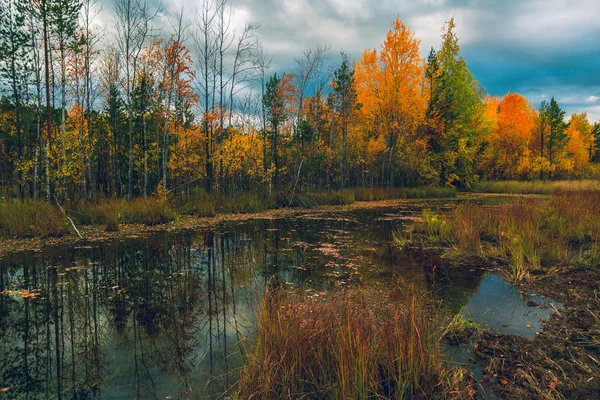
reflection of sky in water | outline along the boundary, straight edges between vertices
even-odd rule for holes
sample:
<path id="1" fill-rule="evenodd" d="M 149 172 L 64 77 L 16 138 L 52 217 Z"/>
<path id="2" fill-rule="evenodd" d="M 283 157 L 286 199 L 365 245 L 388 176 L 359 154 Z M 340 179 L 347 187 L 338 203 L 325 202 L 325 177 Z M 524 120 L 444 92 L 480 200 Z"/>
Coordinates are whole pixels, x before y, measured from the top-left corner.
<path id="1" fill-rule="evenodd" d="M 534 296 L 521 294 L 509 283 L 497 274 L 490 274 L 485 276 L 479 285 L 477 292 L 469 301 L 462 312 L 477 323 L 485 326 L 494 331 L 504 334 L 515 334 L 526 337 L 535 337 L 536 333 L 542 330 L 541 320 L 549 318 L 553 311 L 551 303 L 558 308 L 562 306 L 558 303 L 539 296 Z M 535 301 L 544 308 L 527 306 L 528 301 Z"/>

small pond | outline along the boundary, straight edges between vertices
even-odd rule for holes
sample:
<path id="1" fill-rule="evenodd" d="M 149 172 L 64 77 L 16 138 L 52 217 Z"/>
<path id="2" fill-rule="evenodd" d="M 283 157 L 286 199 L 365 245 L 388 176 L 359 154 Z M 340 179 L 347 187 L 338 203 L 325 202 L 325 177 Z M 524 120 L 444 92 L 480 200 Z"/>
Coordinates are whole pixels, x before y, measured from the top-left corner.
<path id="1" fill-rule="evenodd" d="M 394 285 L 412 285 L 431 294 L 451 313 L 462 312 L 476 322 L 499 332 L 533 337 L 541 328 L 540 320 L 549 316 L 553 310 L 548 301 L 537 296 L 522 295 L 497 274 L 478 269 L 461 268 L 439 273 L 440 258 L 420 252 L 402 250 L 392 244 L 392 234 L 414 211 L 405 206 L 325 213 L 312 212 L 292 218 L 255 220 L 223 223 L 214 228 L 190 232 L 156 234 L 151 237 L 101 243 L 77 243 L 71 246 L 45 247 L 42 252 L 9 253 L 0 260 L 0 388 L 9 388 L 10 399 L 62 398 L 119 399 L 163 399 L 220 397 L 235 380 L 241 364 L 240 341 L 255 329 L 255 318 L 265 286 L 275 283 L 289 287 L 302 287 L 319 293 L 343 286 L 356 285 L 385 289 Z M 455 350 L 447 356 L 457 362 L 469 364 L 467 353 Z M 544 307 L 530 307 L 526 305 L 532 299 Z"/>

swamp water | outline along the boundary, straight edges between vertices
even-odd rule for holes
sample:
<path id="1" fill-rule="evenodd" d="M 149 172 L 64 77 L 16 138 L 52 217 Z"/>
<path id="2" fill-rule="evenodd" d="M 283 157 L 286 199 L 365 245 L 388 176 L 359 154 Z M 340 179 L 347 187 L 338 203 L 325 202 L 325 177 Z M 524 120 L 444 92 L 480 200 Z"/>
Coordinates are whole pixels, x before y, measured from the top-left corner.
<path id="1" fill-rule="evenodd" d="M 41 252 L 23 252 L 7 254 L 0 260 L 0 388 L 9 388 L 0 398 L 22 399 L 57 398 L 59 390 L 63 399 L 163 399 L 220 397 L 236 379 L 242 360 L 240 343 L 255 330 L 255 318 L 266 285 L 308 288 L 308 295 L 317 296 L 336 287 L 359 284 L 379 291 L 397 285 L 411 285 L 428 292 L 452 313 L 462 312 L 475 322 L 503 333 L 533 337 L 541 328 L 541 319 L 550 316 L 552 308 L 528 307 L 529 296 L 522 295 L 497 274 L 469 268 L 452 269 L 441 274 L 437 268 L 441 260 L 435 256 L 402 250 L 392 244 L 392 233 L 415 211 L 402 208 L 378 208 L 343 212 L 309 212 L 302 216 L 280 219 L 263 219 L 221 224 L 214 228 L 193 232 L 156 234 L 151 237 L 112 242 L 46 248 Z M 476 371 L 469 359 L 468 348 L 447 348 L 447 358 Z M 550 303 L 537 295 L 534 300 L 544 306 Z"/>

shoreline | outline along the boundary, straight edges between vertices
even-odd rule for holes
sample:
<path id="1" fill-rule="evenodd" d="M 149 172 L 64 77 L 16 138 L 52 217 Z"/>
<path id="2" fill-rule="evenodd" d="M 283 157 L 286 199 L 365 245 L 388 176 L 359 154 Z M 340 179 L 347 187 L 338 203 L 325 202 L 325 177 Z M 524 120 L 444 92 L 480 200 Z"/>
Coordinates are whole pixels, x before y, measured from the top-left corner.
<path id="1" fill-rule="evenodd" d="M 71 228 L 69 234 L 57 237 L 48 237 L 14 238 L 0 237 L 0 257 L 6 254 L 14 252 L 30 251 L 39 252 L 46 246 L 58 246 L 75 245 L 79 243 L 96 243 L 105 241 L 135 239 L 163 232 L 172 232 L 172 233 L 210 228 L 224 222 L 246 221 L 260 219 L 276 219 L 309 216 L 325 213 L 336 213 L 362 209 L 381 208 L 427 202 L 454 202 L 464 200 L 462 195 L 455 198 L 403 199 L 370 201 L 356 201 L 349 205 L 326 205 L 314 208 L 278 208 L 254 213 L 220 214 L 210 217 L 200 217 L 192 215 L 182 215 L 174 221 L 156 225 L 132 224 L 119 224 L 119 230 L 114 232 L 106 231 L 105 225 L 80 225 L 76 226 L 84 238 L 79 238 Z"/>

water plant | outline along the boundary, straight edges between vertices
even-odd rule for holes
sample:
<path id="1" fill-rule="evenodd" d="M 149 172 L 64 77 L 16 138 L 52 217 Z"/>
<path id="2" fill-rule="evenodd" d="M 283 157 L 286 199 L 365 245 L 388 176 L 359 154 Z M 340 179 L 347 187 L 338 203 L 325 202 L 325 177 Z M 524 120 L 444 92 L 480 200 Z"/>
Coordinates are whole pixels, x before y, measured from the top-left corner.
<path id="1" fill-rule="evenodd" d="M 463 308 L 454 316 L 446 326 L 443 336 L 450 345 L 457 345 L 467 341 L 477 332 L 481 331 L 482 327 L 473 321 L 465 311 Z"/>

